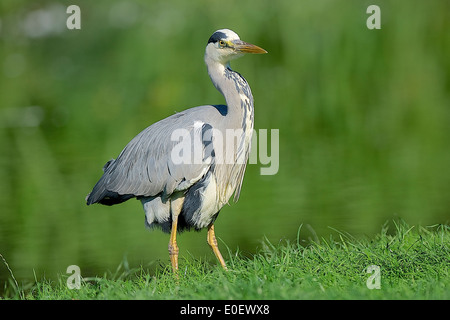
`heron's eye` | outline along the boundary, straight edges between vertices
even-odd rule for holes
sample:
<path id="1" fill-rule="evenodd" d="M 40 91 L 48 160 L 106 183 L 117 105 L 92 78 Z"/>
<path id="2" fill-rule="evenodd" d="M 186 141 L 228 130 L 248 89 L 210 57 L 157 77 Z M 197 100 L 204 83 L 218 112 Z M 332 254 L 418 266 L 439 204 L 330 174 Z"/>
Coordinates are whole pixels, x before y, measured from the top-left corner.
<path id="1" fill-rule="evenodd" d="M 225 41 L 221 40 L 219 40 L 219 46 L 221 47 L 225 47 L 226 45 Z"/>

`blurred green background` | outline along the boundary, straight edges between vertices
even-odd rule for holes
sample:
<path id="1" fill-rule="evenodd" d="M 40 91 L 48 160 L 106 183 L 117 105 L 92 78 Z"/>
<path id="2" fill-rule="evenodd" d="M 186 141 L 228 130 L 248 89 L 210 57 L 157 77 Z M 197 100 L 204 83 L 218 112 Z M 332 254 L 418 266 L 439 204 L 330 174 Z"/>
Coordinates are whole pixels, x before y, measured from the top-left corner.
<path id="1" fill-rule="evenodd" d="M 275 242 L 284 239 L 295 239 L 300 225 L 302 238 L 327 236 L 334 232 L 329 227 L 346 231 L 358 237 L 375 235 L 386 221 L 400 217 L 410 224 L 448 223 L 450 216 L 450 1 L 373 1 L 349 0 L 159 1 L 145 0 L 47 1 L 1 0 L 0 9 L 0 253 L 5 257 L 19 282 L 41 277 L 54 278 L 72 264 L 79 265 L 83 276 L 101 275 L 108 270 L 113 270 L 126 258 L 130 266 L 168 263 L 168 236 L 159 231 L 147 232 L 144 226 L 144 214 L 140 202 L 134 200 L 112 207 L 98 205 L 87 207 L 84 199 L 101 175 L 103 163 L 116 156 L 131 138 L 153 122 L 189 107 L 225 102 L 211 83 L 203 61 L 204 49 L 210 35 L 219 28 L 231 28 L 245 40 L 269 50 L 267 55 L 246 57 L 232 62 L 232 67 L 247 78 L 255 98 L 255 129 L 280 129 L 279 172 L 272 176 L 261 176 L 259 164 L 249 164 L 239 202 L 223 209 L 216 223 L 216 230 L 223 253 L 227 256 L 225 245 L 233 251 L 256 252 L 265 236 Z M 183 233 L 178 239 L 182 255 L 216 261 L 206 243 L 206 231 Z M 368 30 L 366 7 L 375 3 L 381 7 L 381 30 Z M 81 30 L 68 30 L 66 9 L 72 3 L 81 7 Z M 0 262 L 0 285 L 10 276 L 7 268 Z"/>

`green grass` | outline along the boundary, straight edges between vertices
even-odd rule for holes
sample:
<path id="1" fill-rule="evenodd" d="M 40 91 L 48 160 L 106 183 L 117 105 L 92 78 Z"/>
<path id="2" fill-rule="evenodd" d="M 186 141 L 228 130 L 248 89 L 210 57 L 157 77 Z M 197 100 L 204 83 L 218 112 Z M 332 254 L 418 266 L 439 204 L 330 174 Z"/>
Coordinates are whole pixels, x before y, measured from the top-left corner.
<path id="1" fill-rule="evenodd" d="M 175 278 L 168 265 L 162 265 L 152 272 L 148 272 L 145 267 L 129 269 L 126 263 L 122 263 L 115 272 L 106 274 L 102 277 L 84 278 L 80 289 L 67 289 L 67 275 L 60 276 L 57 281 L 39 280 L 26 290 L 17 290 L 11 285 L 8 298 L 18 299 L 22 296 L 26 299 L 450 299 L 450 288 L 449 265 L 450 257 L 450 227 L 446 225 L 438 225 L 427 227 L 409 226 L 401 221 L 390 228 L 386 225 L 374 239 L 357 239 L 346 233 L 334 230 L 335 234 L 327 239 L 301 241 L 302 228 L 296 242 L 282 241 L 276 244 L 264 241 L 261 249 L 256 255 L 246 256 L 241 252 L 225 254 L 229 269 L 226 273 L 218 265 L 189 257 L 181 258 L 179 279 Z M 367 273 L 367 268 L 370 264 L 380 266 L 381 288 L 369 290 L 366 284 L 367 280 L 371 274 Z"/>

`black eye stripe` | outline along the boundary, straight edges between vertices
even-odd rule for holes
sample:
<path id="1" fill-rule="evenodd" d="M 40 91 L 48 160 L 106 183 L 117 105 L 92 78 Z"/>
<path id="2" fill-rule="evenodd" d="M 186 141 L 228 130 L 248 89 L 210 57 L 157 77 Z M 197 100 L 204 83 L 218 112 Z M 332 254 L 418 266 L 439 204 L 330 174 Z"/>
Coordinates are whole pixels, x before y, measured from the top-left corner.
<path id="1" fill-rule="evenodd" d="M 216 32 L 209 38 L 208 43 L 208 44 L 212 42 L 214 43 L 219 41 L 219 40 L 223 39 L 227 37 L 225 33 L 221 32 Z"/>

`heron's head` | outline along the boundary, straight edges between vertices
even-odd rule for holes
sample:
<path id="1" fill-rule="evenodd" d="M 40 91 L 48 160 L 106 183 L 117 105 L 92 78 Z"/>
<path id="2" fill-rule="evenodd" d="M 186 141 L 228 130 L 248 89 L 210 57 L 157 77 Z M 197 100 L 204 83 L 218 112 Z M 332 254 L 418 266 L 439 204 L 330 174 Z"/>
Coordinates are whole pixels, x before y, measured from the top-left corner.
<path id="1" fill-rule="evenodd" d="M 258 54 L 267 53 L 267 51 L 255 45 L 242 41 L 236 33 L 231 30 L 227 29 L 222 29 L 215 31 L 209 39 L 206 48 L 205 59 L 210 59 L 214 61 L 219 62 L 226 65 L 229 61 L 239 57 L 246 53 L 256 53 Z"/>

